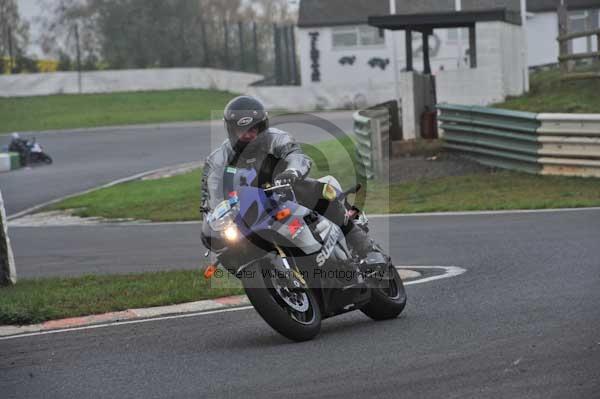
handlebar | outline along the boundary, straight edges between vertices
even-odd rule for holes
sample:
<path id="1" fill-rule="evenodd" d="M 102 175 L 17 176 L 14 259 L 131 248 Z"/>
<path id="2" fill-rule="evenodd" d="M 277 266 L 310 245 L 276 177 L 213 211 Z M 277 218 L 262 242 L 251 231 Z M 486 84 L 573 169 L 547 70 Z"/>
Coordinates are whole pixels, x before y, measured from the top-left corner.
<path id="1" fill-rule="evenodd" d="M 263 190 L 266 191 L 273 191 L 284 188 L 288 188 L 293 190 L 293 187 L 289 184 L 285 184 L 283 185 L 272 186 Z"/>

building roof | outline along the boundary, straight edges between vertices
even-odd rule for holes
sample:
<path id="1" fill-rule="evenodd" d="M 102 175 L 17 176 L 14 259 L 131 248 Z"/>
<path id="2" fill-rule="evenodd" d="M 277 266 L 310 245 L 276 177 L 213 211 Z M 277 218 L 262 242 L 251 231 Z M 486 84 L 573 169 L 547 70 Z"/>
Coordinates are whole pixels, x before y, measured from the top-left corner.
<path id="1" fill-rule="evenodd" d="M 389 14 L 389 0 L 301 0 L 300 4 L 298 24 L 299 27 L 313 27 L 347 25 L 367 24 L 370 16 L 381 16 Z M 398 14 L 409 14 L 445 13 L 455 11 L 455 0 L 396 0 Z M 504 8 L 511 13 L 520 13 L 520 0 L 462 0 L 462 11 L 491 11 Z M 527 9 L 531 12 L 555 11 L 561 0 L 527 0 Z M 570 10 L 575 10 L 595 8 L 600 8 L 600 0 L 566 0 Z"/>
<path id="2" fill-rule="evenodd" d="M 556 11 L 561 0 L 527 0 L 527 10 L 531 12 L 549 12 Z M 567 6 L 569 10 L 594 9 L 600 9 L 600 0 L 566 0 Z"/>
<path id="3" fill-rule="evenodd" d="M 333 26 L 340 25 L 347 25 L 366 24 L 369 15 L 379 15 L 389 13 L 389 0 L 301 0 L 299 9 L 298 26 L 303 27 Z"/>
<path id="4" fill-rule="evenodd" d="M 298 27 L 311 27 L 345 25 L 368 24 L 368 16 L 389 14 L 389 0 L 300 0 Z M 455 11 L 455 0 L 396 0 L 397 13 L 402 14 L 439 13 Z M 502 8 L 518 12 L 520 8 L 520 0 L 462 0 L 462 9 L 466 11 L 487 11 Z"/>
<path id="5" fill-rule="evenodd" d="M 370 25 L 383 29 L 398 30 L 409 30 L 425 32 L 440 28 L 450 28 L 474 26 L 476 22 L 491 21 L 502 21 L 519 25 L 521 24 L 520 13 L 502 8 L 501 9 L 480 11 L 457 11 L 437 13 L 425 13 L 404 15 L 402 14 L 375 16 L 371 16 L 368 20 Z"/>

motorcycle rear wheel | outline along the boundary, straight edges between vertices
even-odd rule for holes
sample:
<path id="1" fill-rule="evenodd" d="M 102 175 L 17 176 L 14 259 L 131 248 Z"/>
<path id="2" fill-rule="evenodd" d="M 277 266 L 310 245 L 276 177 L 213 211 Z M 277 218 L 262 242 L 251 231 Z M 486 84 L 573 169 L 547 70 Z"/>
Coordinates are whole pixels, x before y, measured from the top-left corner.
<path id="1" fill-rule="evenodd" d="M 278 282 L 278 278 L 270 275 L 269 265 L 254 264 L 248 268 L 245 274 L 253 278 L 242 278 L 245 291 L 251 303 L 262 318 L 275 330 L 289 339 L 299 342 L 313 339 L 320 331 L 322 317 L 318 302 L 313 292 L 309 289 L 291 292 Z"/>
<path id="2" fill-rule="evenodd" d="M 41 156 L 40 157 L 42 162 L 48 164 L 52 164 L 53 162 L 52 158 L 49 155 L 45 154 L 41 154 Z"/>
<path id="3" fill-rule="evenodd" d="M 396 318 L 402 313 L 406 305 L 407 297 L 404 285 L 397 269 L 391 264 L 388 270 L 391 278 L 389 280 L 375 281 L 377 286 L 372 288 L 372 299 L 361 311 L 373 320 L 384 320 Z"/>

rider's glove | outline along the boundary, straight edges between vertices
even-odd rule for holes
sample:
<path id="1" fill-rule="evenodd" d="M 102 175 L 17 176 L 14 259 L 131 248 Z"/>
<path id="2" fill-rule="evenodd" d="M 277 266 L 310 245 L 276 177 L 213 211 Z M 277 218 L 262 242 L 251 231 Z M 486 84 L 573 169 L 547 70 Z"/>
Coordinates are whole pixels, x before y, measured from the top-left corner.
<path id="1" fill-rule="evenodd" d="M 300 179 L 300 174 L 297 170 L 291 169 L 289 169 L 277 175 L 274 180 L 275 185 L 292 185 L 297 181 Z"/>

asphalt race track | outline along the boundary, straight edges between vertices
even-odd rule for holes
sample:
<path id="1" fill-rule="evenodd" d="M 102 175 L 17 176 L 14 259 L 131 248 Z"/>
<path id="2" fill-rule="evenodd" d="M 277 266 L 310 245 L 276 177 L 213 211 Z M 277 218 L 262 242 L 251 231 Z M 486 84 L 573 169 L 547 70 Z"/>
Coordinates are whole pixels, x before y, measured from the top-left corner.
<path id="1" fill-rule="evenodd" d="M 155 169 L 190 162 L 203 160 L 214 147 L 211 143 L 211 137 L 218 137 L 223 130 L 222 122 L 183 123 L 143 126 L 114 127 L 84 130 L 63 131 L 32 134 L 24 133 L 23 137 L 37 136 L 39 142 L 54 159 L 54 165 L 22 169 L 7 173 L 0 173 L 0 189 L 4 198 L 7 215 L 12 215 L 29 208 L 63 196 L 76 193 L 108 183 L 112 181 Z M 298 141 L 310 143 L 334 138 L 329 134 L 311 125 L 285 124 L 276 127 L 290 131 Z M 330 121 L 347 133 L 352 131 L 351 111 L 315 114 L 320 118 Z M 10 135 L 0 136 L 0 146 L 9 144 Z M 278 122 L 274 117 L 273 124 Z"/>
<path id="2" fill-rule="evenodd" d="M 391 237 L 389 247 L 397 264 L 459 266 L 468 271 L 460 276 L 407 287 L 410 302 L 400 319 L 377 323 L 356 312 L 325 321 L 321 335 L 314 341 L 298 344 L 291 343 L 271 330 L 252 309 L 181 318 L 0 340 L 0 398 L 97 398 L 113 397 L 148 398 L 264 397 L 425 398 L 598 398 L 600 385 L 600 210 L 582 210 L 573 212 L 523 213 L 496 215 L 399 217 L 391 219 L 387 234 L 384 219 L 372 220 L 378 238 Z M 198 225 L 138 226 L 11 228 L 20 272 L 24 275 L 75 274 L 82 272 L 112 272 L 114 264 L 140 271 L 155 264 L 173 267 L 192 267 L 203 251 L 197 240 Z M 133 254 L 117 238 L 129 235 Z"/>

